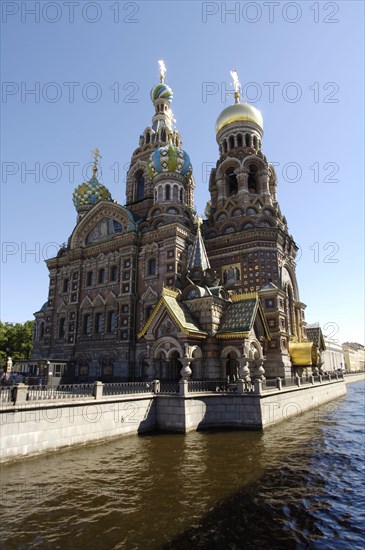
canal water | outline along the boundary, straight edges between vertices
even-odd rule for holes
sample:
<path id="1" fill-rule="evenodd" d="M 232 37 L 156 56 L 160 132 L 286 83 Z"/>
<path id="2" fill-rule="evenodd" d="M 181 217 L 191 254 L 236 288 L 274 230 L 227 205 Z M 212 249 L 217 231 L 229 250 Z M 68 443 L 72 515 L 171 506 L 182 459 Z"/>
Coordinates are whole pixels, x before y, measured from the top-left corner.
<path id="1" fill-rule="evenodd" d="M 365 382 L 347 385 L 348 395 L 262 432 L 246 432 L 238 431 L 190 433 L 186 435 L 151 435 L 126 437 L 100 444 L 37 457 L 1 466 L 2 503 L 0 521 L 0 548 L 93 549 L 246 549 L 274 548 L 363 549 L 365 545 L 364 445 L 365 441 L 364 415 Z"/>

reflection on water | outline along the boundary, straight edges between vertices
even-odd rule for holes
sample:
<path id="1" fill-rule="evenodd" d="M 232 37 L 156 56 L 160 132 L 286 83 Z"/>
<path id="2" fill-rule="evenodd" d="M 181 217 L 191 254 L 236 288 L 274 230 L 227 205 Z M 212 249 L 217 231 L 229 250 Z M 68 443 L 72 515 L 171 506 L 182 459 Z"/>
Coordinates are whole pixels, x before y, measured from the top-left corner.
<path id="1" fill-rule="evenodd" d="M 2 467 L 2 492 L 1 539 L 3 548 L 95 548 L 105 549 L 200 548 L 300 548 L 309 543 L 309 548 L 363 548 L 364 538 L 362 511 L 365 507 L 363 481 L 364 405 L 364 382 L 349 385 L 346 397 L 262 432 L 193 432 L 188 434 L 133 436 L 100 444 L 29 459 Z"/>

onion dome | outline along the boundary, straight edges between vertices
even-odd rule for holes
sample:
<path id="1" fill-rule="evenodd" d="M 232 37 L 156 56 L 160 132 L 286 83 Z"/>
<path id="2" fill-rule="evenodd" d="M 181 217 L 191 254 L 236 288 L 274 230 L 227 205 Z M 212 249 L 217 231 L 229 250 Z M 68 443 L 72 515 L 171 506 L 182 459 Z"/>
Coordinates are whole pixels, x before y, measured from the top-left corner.
<path id="1" fill-rule="evenodd" d="M 168 172 L 177 173 L 187 177 L 192 174 L 192 168 L 189 155 L 182 149 L 170 143 L 169 144 L 158 148 L 151 154 L 147 166 L 147 171 L 150 177 L 152 178 L 158 174 Z"/>
<path id="2" fill-rule="evenodd" d="M 150 95 L 153 103 L 158 99 L 165 99 L 171 102 L 173 98 L 173 92 L 171 88 L 166 84 L 163 82 L 161 82 L 152 89 Z"/>
<path id="3" fill-rule="evenodd" d="M 257 125 L 262 129 L 263 127 L 263 118 L 261 113 L 258 109 L 246 102 L 242 103 L 237 102 L 224 109 L 218 117 L 216 123 L 216 134 L 224 127 L 230 124 L 235 122 L 244 121 L 253 123 Z"/>
<path id="4" fill-rule="evenodd" d="M 108 189 L 103 185 L 99 182 L 96 176 L 96 167 L 94 167 L 93 172 L 93 177 L 87 182 L 83 183 L 76 188 L 73 194 L 73 203 L 77 210 L 83 207 L 88 206 L 90 207 L 95 205 L 98 202 L 102 200 L 112 201 L 111 195 Z"/>

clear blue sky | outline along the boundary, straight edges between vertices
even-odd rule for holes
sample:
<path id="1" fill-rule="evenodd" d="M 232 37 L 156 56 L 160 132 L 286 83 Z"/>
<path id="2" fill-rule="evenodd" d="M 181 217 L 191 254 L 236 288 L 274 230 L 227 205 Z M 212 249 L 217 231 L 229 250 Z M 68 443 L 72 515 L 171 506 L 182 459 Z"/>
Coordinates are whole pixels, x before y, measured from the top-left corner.
<path id="1" fill-rule="evenodd" d="M 58 246 L 69 238 L 77 218 L 72 202 L 72 190 L 85 179 L 81 170 L 91 159 L 91 149 L 99 146 L 102 156 L 102 180 L 118 202 L 125 203 L 125 171 L 140 134 L 150 122 L 154 110 L 148 92 L 158 81 L 158 59 L 164 59 L 167 67 L 167 81 L 174 91 L 173 109 L 185 148 L 192 160 L 196 184 L 196 209 L 202 214 L 208 199 L 208 168 L 219 158 L 214 129 L 217 115 L 233 99 L 223 97 L 230 84 L 229 70 L 236 68 L 248 97 L 262 112 L 264 119 L 263 150 L 269 160 L 278 163 L 279 199 L 290 230 L 301 249 L 297 270 L 301 301 L 307 304 L 306 321 L 320 322 L 326 334 L 340 340 L 364 341 L 363 279 L 364 97 L 363 67 L 364 63 L 364 5 L 361 1 L 333 2 L 120 2 L 112 1 L 86 2 L 81 0 L 72 6 L 65 2 L 2 2 L 2 184 L 2 294 L 1 320 L 15 322 L 29 320 L 47 299 L 48 273 L 42 257 L 53 256 Z M 26 92 L 35 88 L 36 96 Z"/>

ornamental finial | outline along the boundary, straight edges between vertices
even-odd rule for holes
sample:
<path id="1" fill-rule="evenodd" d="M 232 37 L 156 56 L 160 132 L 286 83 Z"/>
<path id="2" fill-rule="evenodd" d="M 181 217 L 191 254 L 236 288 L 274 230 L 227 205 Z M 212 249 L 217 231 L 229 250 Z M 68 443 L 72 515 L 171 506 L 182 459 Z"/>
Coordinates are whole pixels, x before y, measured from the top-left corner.
<path id="1" fill-rule="evenodd" d="M 166 71 L 166 67 L 163 60 L 159 60 L 158 63 L 159 63 L 160 71 L 160 82 L 163 83 L 164 83 L 165 75 Z"/>
<path id="2" fill-rule="evenodd" d="M 99 160 L 101 157 L 100 152 L 98 148 L 95 148 L 92 152 L 94 159 L 93 173 L 95 178 L 98 168 Z"/>
<path id="3" fill-rule="evenodd" d="M 235 91 L 234 93 L 235 103 L 240 103 L 240 90 L 241 86 L 238 78 L 237 71 L 235 70 L 231 70 L 230 73 L 232 77 L 233 81 L 233 84 Z"/>
<path id="4" fill-rule="evenodd" d="M 200 233 L 201 228 L 202 223 L 203 225 L 203 220 L 201 216 L 200 215 L 196 215 L 195 219 L 196 227 L 197 225 L 197 229 Z"/>

